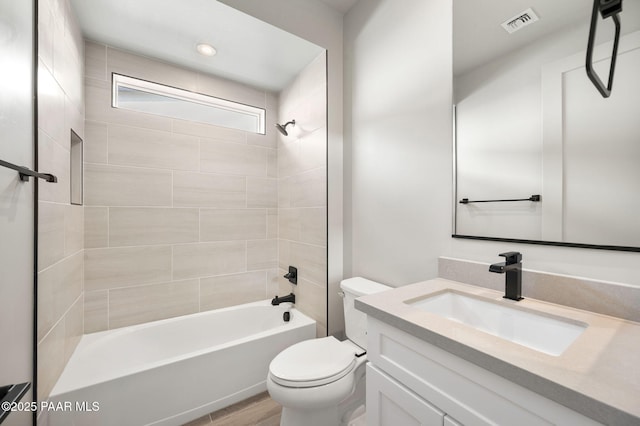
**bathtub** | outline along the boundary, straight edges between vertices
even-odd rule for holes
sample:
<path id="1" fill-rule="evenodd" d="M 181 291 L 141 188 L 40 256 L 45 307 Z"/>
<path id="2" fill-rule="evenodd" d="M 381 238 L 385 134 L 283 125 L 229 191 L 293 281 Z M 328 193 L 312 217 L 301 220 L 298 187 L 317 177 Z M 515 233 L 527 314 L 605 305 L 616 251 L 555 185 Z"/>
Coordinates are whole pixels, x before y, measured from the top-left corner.
<path id="1" fill-rule="evenodd" d="M 83 425 L 123 426 L 128 425 L 180 425 L 264 391 L 270 361 L 283 349 L 297 342 L 316 337 L 315 321 L 292 308 L 290 322 L 283 322 L 284 306 L 271 306 L 268 300 L 238 306 L 86 335 L 81 340 L 52 391 L 39 423 L 54 426 Z"/>

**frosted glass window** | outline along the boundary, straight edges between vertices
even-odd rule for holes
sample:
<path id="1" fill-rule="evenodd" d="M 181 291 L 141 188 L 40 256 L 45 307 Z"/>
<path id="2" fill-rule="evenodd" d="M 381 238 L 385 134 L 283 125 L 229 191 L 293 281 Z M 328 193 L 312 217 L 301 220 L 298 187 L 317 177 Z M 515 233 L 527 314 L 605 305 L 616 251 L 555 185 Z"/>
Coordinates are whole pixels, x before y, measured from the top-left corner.
<path id="1" fill-rule="evenodd" d="M 264 109 L 206 95 L 142 80 L 113 73 L 113 107 L 126 109 L 173 118 L 199 122 L 261 134 L 265 134 L 265 113 Z"/>

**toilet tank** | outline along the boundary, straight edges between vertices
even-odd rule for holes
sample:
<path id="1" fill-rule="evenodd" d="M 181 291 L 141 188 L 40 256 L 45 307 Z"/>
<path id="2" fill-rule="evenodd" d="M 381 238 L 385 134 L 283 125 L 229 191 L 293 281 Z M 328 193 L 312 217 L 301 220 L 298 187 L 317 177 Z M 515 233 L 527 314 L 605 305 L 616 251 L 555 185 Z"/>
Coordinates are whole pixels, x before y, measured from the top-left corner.
<path id="1" fill-rule="evenodd" d="M 391 289 L 391 287 L 359 277 L 354 277 L 342 281 L 340 286 L 344 294 L 343 298 L 345 322 L 346 334 L 347 338 L 366 350 L 366 314 L 355 309 L 354 304 L 355 298 L 365 295 L 372 294 Z"/>

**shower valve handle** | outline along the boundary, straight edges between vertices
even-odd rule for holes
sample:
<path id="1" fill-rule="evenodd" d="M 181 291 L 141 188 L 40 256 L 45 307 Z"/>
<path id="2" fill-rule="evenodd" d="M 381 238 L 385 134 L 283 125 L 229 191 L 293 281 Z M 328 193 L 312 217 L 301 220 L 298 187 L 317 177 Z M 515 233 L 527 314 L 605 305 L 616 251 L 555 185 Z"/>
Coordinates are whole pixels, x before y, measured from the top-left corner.
<path id="1" fill-rule="evenodd" d="M 288 279 L 290 283 L 297 285 L 297 268 L 289 265 L 289 269 L 288 273 L 284 275 L 284 278 Z"/>

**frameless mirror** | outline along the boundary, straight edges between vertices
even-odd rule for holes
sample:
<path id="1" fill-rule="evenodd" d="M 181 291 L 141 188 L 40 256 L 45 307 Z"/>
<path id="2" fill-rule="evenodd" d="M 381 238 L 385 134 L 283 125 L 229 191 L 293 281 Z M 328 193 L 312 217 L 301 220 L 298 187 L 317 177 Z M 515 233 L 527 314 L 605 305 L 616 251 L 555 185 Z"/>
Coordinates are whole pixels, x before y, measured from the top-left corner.
<path id="1" fill-rule="evenodd" d="M 536 0 L 507 2 L 496 0 L 454 0 L 454 37 L 455 197 L 454 237 L 511 241 L 636 251 L 640 251 L 640 199 L 636 196 L 640 183 L 640 1 L 625 1 L 621 15 L 622 33 L 611 97 L 604 99 L 592 85 L 585 72 L 585 59 L 592 3 L 582 0 Z M 594 58 L 596 71 L 605 81 L 608 76 L 614 27 L 610 19 L 598 21 Z"/>

